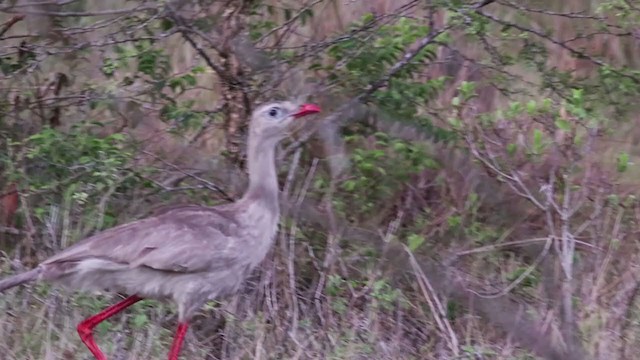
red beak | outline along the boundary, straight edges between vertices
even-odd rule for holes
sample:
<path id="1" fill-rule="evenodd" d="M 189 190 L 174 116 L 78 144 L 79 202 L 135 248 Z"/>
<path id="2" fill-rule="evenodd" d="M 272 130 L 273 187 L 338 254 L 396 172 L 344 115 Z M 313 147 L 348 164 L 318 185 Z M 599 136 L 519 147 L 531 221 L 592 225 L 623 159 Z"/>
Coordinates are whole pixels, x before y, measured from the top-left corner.
<path id="1" fill-rule="evenodd" d="M 298 111 L 292 115 L 293 117 L 298 118 L 311 114 L 320 112 L 321 110 L 319 106 L 314 104 L 304 104 L 302 105 L 301 105 Z"/>

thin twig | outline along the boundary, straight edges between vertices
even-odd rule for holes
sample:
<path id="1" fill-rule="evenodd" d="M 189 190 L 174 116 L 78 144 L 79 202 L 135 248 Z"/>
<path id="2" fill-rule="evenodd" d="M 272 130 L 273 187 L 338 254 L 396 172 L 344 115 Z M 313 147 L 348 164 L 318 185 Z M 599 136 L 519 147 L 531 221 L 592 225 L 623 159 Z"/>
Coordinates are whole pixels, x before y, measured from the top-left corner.
<path id="1" fill-rule="evenodd" d="M 294 242 L 296 227 L 295 222 L 290 226 L 290 230 L 288 235 L 283 231 L 280 232 L 280 244 L 283 255 L 287 254 L 287 267 L 289 279 L 289 291 L 291 299 L 291 305 L 292 309 L 291 318 L 291 329 L 289 332 L 292 338 L 296 339 L 296 333 L 298 325 L 299 308 L 298 303 L 296 285 L 295 287 Z M 298 149 L 294 154 L 287 176 L 284 188 L 282 193 L 288 202 L 297 168 L 300 160 L 302 149 Z M 285 209 L 285 215 L 291 212 Z M 287 241 L 287 235 L 289 241 Z"/>
<path id="2" fill-rule="evenodd" d="M 492 21 L 501 25 L 511 27 L 525 33 L 529 33 L 534 35 L 562 48 L 563 49 L 568 51 L 573 55 L 580 59 L 585 59 L 598 66 L 604 68 L 608 68 L 611 72 L 623 77 L 631 80 L 636 84 L 640 83 L 640 78 L 627 74 L 608 66 L 608 64 L 570 46 L 565 43 L 567 42 L 560 41 L 540 31 L 523 26 L 516 23 L 500 19 L 490 14 L 485 13 L 481 11 L 477 11 L 478 14 Z M 627 34 L 618 34 L 618 36 L 630 36 L 631 32 Z"/>
<path id="3" fill-rule="evenodd" d="M 492 294 L 482 294 L 468 288 L 468 291 L 480 297 L 489 299 L 501 297 L 507 294 L 517 286 L 534 271 L 546 256 L 548 253 L 552 243 L 552 237 L 548 237 L 545 246 L 538 256 L 534 261 L 527 269 L 504 289 Z"/>
<path id="4" fill-rule="evenodd" d="M 26 235 L 29 233 L 28 232 L 12 227 L 8 227 L 0 225 L 0 233 L 4 233 L 14 235 Z"/>
<path id="5" fill-rule="evenodd" d="M 548 237 L 539 237 L 541 238 L 536 238 L 521 240 L 512 241 L 503 243 L 484 246 L 478 248 L 462 251 L 456 253 L 455 256 L 462 256 L 492 251 L 504 247 L 517 246 L 526 245 L 539 242 L 548 241 Z M 576 240 L 576 243 L 595 250 L 599 251 L 603 251 L 604 249 L 589 243 L 580 240 Z"/>
<path id="6" fill-rule="evenodd" d="M 92 11 L 83 12 L 71 11 L 62 12 L 56 11 L 23 10 L 19 11 L 15 10 L 11 7 L 6 7 L 0 8 L 0 11 L 7 13 L 18 13 L 26 15 L 40 15 L 56 17 L 87 17 L 106 16 L 113 15 L 132 14 L 136 12 L 151 11 L 158 11 L 158 6 L 140 6 L 127 9 Z"/>
<path id="7" fill-rule="evenodd" d="M 459 341 L 449 321 L 444 307 L 428 278 L 421 268 L 411 250 L 406 245 L 402 244 L 405 251 L 408 255 L 414 274 L 423 293 L 423 295 L 428 304 L 431 309 L 432 314 L 440 330 L 447 335 L 446 339 L 452 352 L 456 358 L 459 356 Z"/>
<path id="8" fill-rule="evenodd" d="M 308 10 L 312 8 L 319 3 L 326 0 L 315 0 L 314 2 L 306 6 L 301 9 L 287 21 L 281 25 L 270 30 L 259 38 L 255 43 L 260 44 L 263 40 L 267 38 L 274 33 L 279 30 L 287 27 L 293 23 Z"/>
<path id="9" fill-rule="evenodd" d="M 14 25 L 25 18 L 25 15 L 21 14 L 19 14 L 14 16 L 2 25 L 2 27 L 0 30 L 0 38 Z"/>
<path id="10" fill-rule="evenodd" d="M 234 201 L 234 199 L 229 195 L 220 187 L 211 182 L 196 175 L 185 171 L 176 165 L 171 163 L 164 159 L 163 159 L 157 155 L 143 149 L 141 152 L 152 157 L 157 160 L 161 161 L 163 164 L 167 165 L 186 176 L 198 181 L 204 184 L 207 189 L 215 191 L 222 195 L 225 200 L 230 201 Z"/>

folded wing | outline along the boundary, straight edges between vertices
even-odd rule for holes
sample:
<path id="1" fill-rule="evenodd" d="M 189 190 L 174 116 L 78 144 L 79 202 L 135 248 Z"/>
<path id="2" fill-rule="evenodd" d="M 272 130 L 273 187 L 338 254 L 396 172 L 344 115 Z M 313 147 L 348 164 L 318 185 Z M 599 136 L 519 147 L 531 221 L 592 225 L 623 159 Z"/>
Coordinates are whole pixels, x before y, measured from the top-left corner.
<path id="1" fill-rule="evenodd" d="M 230 216 L 230 212 L 218 209 L 193 206 L 184 206 L 152 217 L 122 225 L 97 234 L 82 241 L 43 262 L 42 265 L 69 265 L 95 259 L 104 260 L 132 268 L 139 267 L 146 267 L 161 271 L 185 273 L 194 273 L 224 268 L 230 266 L 241 251 L 239 241 L 240 236 L 238 223 Z"/>

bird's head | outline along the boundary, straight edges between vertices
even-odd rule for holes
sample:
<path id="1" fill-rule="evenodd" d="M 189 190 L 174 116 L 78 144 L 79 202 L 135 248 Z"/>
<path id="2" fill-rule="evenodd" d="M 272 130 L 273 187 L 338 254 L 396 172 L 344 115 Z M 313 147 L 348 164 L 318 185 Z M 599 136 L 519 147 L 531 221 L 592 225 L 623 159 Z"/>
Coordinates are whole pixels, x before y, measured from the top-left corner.
<path id="1" fill-rule="evenodd" d="M 320 112 L 319 105 L 304 103 L 302 104 L 286 101 L 274 102 L 260 106 L 253 112 L 251 123 L 251 132 L 256 136 L 266 139 L 278 141 L 285 137 L 294 121 L 308 115 Z"/>

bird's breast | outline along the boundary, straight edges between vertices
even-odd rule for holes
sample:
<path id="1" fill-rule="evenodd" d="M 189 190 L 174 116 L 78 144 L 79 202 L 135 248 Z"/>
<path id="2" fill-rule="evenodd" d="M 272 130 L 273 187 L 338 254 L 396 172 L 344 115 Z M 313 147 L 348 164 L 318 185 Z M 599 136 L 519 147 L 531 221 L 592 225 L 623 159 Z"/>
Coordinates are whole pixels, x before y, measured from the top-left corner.
<path id="1" fill-rule="evenodd" d="M 246 248 L 246 257 L 251 267 L 258 265 L 264 258 L 273 244 L 278 227 L 279 218 L 278 214 L 273 214 L 269 212 L 256 212 L 246 217 L 245 229 L 242 240 L 243 244 Z"/>

